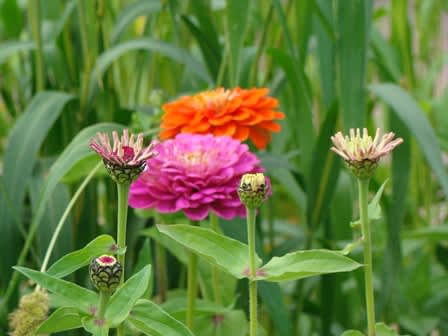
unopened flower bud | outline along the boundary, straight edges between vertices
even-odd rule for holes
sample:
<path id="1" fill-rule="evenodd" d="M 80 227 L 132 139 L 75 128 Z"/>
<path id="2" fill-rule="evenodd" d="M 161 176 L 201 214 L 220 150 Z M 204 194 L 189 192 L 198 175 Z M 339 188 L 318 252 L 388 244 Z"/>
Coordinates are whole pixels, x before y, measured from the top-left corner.
<path id="1" fill-rule="evenodd" d="M 245 174 L 242 178 L 238 190 L 238 194 L 240 198 L 241 202 L 249 208 L 256 208 L 260 207 L 263 202 L 266 198 L 267 194 L 267 189 L 266 179 L 263 173 L 257 173 L 253 174 Z"/>
<path id="2" fill-rule="evenodd" d="M 90 265 L 89 271 L 91 280 L 95 286 L 99 291 L 112 292 L 118 287 L 121 278 L 122 272 L 122 267 L 115 257 L 110 255 L 104 255 L 93 259 Z"/>

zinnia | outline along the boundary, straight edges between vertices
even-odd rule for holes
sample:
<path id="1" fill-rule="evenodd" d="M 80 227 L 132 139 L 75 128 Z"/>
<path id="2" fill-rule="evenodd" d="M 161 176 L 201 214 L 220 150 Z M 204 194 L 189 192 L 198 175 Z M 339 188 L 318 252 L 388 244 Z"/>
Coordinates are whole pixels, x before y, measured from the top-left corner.
<path id="1" fill-rule="evenodd" d="M 216 137 L 212 135 L 186 134 L 179 134 L 173 139 L 167 140 L 157 145 L 156 148 L 158 155 L 149 159 L 147 163 L 147 168 L 131 186 L 129 198 L 130 206 L 136 208 L 155 208 L 162 213 L 168 213 L 182 211 L 192 220 L 203 220 L 211 210 L 222 218 L 230 219 L 236 216 L 245 217 L 245 206 L 240 202 L 237 192 L 239 181 L 244 174 L 251 172 L 262 172 L 259 159 L 249 151 L 248 146 L 227 136 Z"/>
<path id="2" fill-rule="evenodd" d="M 185 96 L 173 102 L 163 105 L 164 113 L 162 120 L 160 137 L 162 140 L 172 138 L 180 133 L 204 134 L 209 133 L 219 136 L 226 135 L 241 141 L 249 139 L 260 149 L 264 149 L 271 139 L 271 132 L 278 132 L 282 127 L 273 120 L 284 118 L 284 114 L 275 110 L 278 106 L 278 100 L 267 95 L 269 91 L 267 88 L 260 88 L 244 89 L 238 88 L 227 90 L 219 88 L 212 91 L 207 91 L 191 96 Z"/>

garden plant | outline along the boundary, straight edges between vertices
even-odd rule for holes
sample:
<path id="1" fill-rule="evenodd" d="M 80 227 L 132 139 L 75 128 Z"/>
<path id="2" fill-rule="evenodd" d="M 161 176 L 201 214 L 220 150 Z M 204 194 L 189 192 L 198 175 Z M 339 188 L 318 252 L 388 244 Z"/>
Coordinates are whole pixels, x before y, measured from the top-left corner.
<path id="1" fill-rule="evenodd" d="M 448 4 L 446 0 L 51 0 L 0 0 L 0 336 L 50 335 L 279 336 L 351 336 L 448 335 L 448 238 L 447 211 L 448 179 L 446 153 L 448 145 Z"/>

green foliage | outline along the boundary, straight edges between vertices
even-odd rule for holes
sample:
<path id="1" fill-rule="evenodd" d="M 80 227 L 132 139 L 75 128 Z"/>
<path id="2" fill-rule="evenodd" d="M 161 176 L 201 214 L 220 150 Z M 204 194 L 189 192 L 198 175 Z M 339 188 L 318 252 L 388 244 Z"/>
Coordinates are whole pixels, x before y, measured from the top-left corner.
<path id="1" fill-rule="evenodd" d="M 116 190 L 103 170 L 99 170 L 73 206 L 50 260 L 60 259 L 45 274 L 30 270 L 39 268 L 56 222 L 82 181 L 100 161 L 87 145 L 97 131 L 109 132 L 131 126 L 147 135 L 145 142 L 159 131 L 162 104 L 184 95 L 218 87 L 268 87 L 287 117 L 265 152 L 257 152 L 272 183 L 273 195 L 260 211 L 257 226 L 257 254 L 269 280 L 292 280 L 324 269 L 326 257 L 318 260 L 310 273 L 304 271 L 302 256 L 321 255 L 322 248 L 349 254 L 352 260 L 334 252 L 328 258 L 342 269 L 355 268 L 359 260 L 360 230 L 349 228 L 357 220 L 354 181 L 335 154 L 329 151 L 331 134 L 354 126 L 392 131 L 405 140 L 389 158 L 382 160 L 371 182 L 369 214 L 373 231 L 374 271 L 378 318 L 411 334 L 448 333 L 446 310 L 448 299 L 445 199 L 448 194 L 448 178 L 444 161 L 448 147 L 448 91 L 443 75 L 446 71 L 445 25 L 448 2 L 439 0 L 409 1 L 319 0 L 255 1 L 99 0 L 41 1 L 0 0 L 0 234 L 2 238 L 0 272 L 0 335 L 7 335 L 7 314 L 14 309 L 27 284 L 12 265 L 35 281 L 72 295 L 72 307 L 61 307 L 55 295 L 56 310 L 41 327 L 42 334 L 84 327 L 96 334 L 107 332 L 98 328 L 89 312 L 77 313 L 74 296 L 86 283 L 85 266 L 95 254 L 109 253 L 113 237 L 103 235 L 115 232 Z M 228 336 L 247 332 L 245 274 L 248 263 L 244 222 L 237 220 L 219 223 L 229 239 L 203 228 L 180 226 L 160 226 L 168 235 L 158 233 L 153 224 L 184 223 L 180 216 L 167 218 L 151 213 L 139 218 L 130 210 L 126 254 L 128 274 L 152 263 L 154 270 L 142 297 L 163 301 L 168 290 L 168 300 L 163 306 L 173 317 L 148 300 L 138 300 L 128 324 L 130 334 L 192 335 L 183 325 L 185 300 L 171 296 L 185 287 L 186 246 L 202 256 L 199 265 L 200 300 L 194 335 Z M 259 282 L 259 318 L 266 335 L 281 336 L 309 335 L 336 336 L 344 330 L 365 329 L 361 272 L 357 271 L 282 283 Z M 213 303 L 210 262 L 226 272 L 220 274 L 222 303 Z M 153 244 L 143 243 L 141 234 L 167 250 L 165 260 L 158 258 Z M 379 335 L 395 335 L 383 325 L 377 326 Z M 222 324 L 216 327 L 214 317 L 223 313 Z M 160 286 L 160 273 L 165 275 L 165 286 Z M 77 250 L 61 259 L 62 252 Z M 60 279 L 70 275 L 71 284 Z M 178 309 L 169 310 L 172 301 Z M 343 335 L 360 335 L 354 331 Z"/>

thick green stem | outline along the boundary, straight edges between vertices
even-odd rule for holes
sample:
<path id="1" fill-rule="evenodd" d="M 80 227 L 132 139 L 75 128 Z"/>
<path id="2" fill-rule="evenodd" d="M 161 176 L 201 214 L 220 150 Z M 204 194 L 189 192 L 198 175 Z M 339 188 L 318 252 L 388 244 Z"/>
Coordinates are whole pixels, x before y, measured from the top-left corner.
<path id="1" fill-rule="evenodd" d="M 109 300 L 110 296 L 110 292 L 100 291 L 99 294 L 98 316 L 98 319 L 104 319 L 104 315 L 106 310 L 107 304 Z"/>
<path id="2" fill-rule="evenodd" d="M 126 247 L 126 232 L 127 222 L 128 200 L 128 196 L 130 184 L 121 184 L 117 183 L 118 199 L 118 207 L 117 230 L 117 244 L 120 249 Z M 125 254 L 118 255 L 118 260 L 122 266 L 123 272 L 120 281 L 120 285 L 124 283 L 125 275 Z M 124 336 L 124 325 L 120 324 L 117 328 L 117 336 Z"/>
<path id="3" fill-rule="evenodd" d="M 250 315 L 250 336 L 257 336 L 257 284 L 255 279 L 256 275 L 255 248 L 255 229 L 256 209 L 246 208 L 247 212 L 247 230 L 248 234 L 249 256 L 249 293 Z"/>
<path id="4" fill-rule="evenodd" d="M 214 296 L 215 303 L 219 305 L 221 304 L 221 295 L 220 290 L 219 275 L 219 271 L 216 266 L 212 266 L 212 284 Z M 218 217 L 214 214 L 210 212 L 210 225 L 212 230 L 218 233 L 219 233 Z"/>
<path id="5" fill-rule="evenodd" d="M 368 329 L 368 336 L 375 336 L 375 316 L 374 299 L 373 276 L 371 235 L 368 214 L 368 191 L 369 179 L 358 179 L 359 201 L 360 215 L 360 219 L 364 244 L 364 266 L 365 288 L 365 293 Z"/>
<path id="6" fill-rule="evenodd" d="M 189 329 L 193 332 L 195 309 L 197 290 L 197 271 L 198 259 L 196 255 L 191 251 L 189 255 L 188 266 L 187 293 L 187 303 L 186 320 L 186 324 Z"/>

